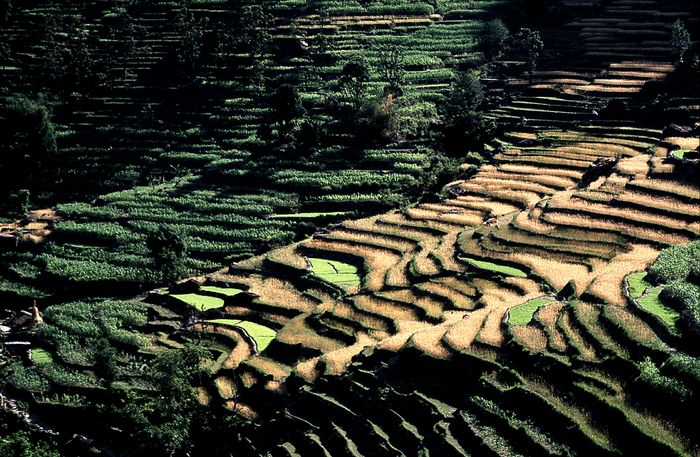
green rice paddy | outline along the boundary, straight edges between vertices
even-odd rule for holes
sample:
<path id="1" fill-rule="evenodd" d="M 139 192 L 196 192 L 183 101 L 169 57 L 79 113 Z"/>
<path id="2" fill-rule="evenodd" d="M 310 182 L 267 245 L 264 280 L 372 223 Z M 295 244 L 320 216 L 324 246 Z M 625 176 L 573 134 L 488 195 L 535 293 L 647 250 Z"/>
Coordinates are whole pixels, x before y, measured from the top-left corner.
<path id="1" fill-rule="evenodd" d="M 647 272 L 636 272 L 638 273 L 633 273 L 627 276 L 626 280 L 629 292 L 630 297 L 634 299 L 640 298 L 644 293 L 646 289 L 652 286 L 646 280 Z"/>
<path id="2" fill-rule="evenodd" d="M 259 352 L 263 352 L 276 336 L 276 331 L 273 329 L 260 324 L 248 321 L 236 319 L 212 319 L 205 322 L 241 328 L 255 341 Z"/>
<path id="3" fill-rule="evenodd" d="M 552 303 L 554 301 L 549 298 L 536 298 L 514 307 L 509 310 L 508 324 L 523 326 L 529 324 L 533 317 L 535 312 L 542 306 Z"/>
<path id="4" fill-rule="evenodd" d="M 676 323 L 680 316 L 676 311 L 663 304 L 660 298 L 661 291 L 663 290 L 663 286 L 654 287 L 646 281 L 647 272 L 640 272 L 628 275 L 626 279 L 630 297 L 644 310 L 658 317 L 665 324 L 671 328 L 675 328 Z"/>
<path id="5" fill-rule="evenodd" d="M 360 277 L 357 268 L 353 265 L 338 261 L 318 258 L 308 258 L 313 274 L 324 280 L 344 288 L 352 288 L 360 285 Z"/>
<path id="6" fill-rule="evenodd" d="M 528 274 L 524 271 L 517 268 L 505 265 L 476 259 L 468 257 L 460 257 L 458 258 L 476 268 L 515 277 L 527 278 Z"/>
<path id="7" fill-rule="evenodd" d="M 209 292 L 230 296 L 234 296 L 244 291 L 241 289 L 233 288 L 229 288 L 213 286 L 201 286 L 199 290 Z"/>
<path id="8" fill-rule="evenodd" d="M 53 362 L 53 357 L 51 353 L 44 349 L 40 348 L 36 348 L 31 350 L 31 359 L 34 364 L 39 365 L 44 364 L 48 364 Z"/>
<path id="9" fill-rule="evenodd" d="M 189 305 L 194 307 L 200 311 L 205 311 L 212 309 L 220 308 L 224 306 L 224 300 L 221 298 L 201 295 L 193 293 L 188 294 L 172 294 L 171 296 Z"/>

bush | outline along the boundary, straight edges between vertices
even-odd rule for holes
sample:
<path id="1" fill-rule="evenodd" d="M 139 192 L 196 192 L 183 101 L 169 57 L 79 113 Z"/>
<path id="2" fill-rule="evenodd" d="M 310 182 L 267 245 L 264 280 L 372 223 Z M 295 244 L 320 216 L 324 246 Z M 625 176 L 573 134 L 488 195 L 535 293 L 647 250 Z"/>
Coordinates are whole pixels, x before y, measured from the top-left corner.
<path id="1" fill-rule="evenodd" d="M 182 231 L 170 226 L 160 226 L 149 235 L 147 242 L 148 247 L 152 254 L 161 279 L 168 284 L 173 283 L 182 277 L 185 272 L 184 260 L 187 255 L 187 246 Z"/>
<path id="2" fill-rule="evenodd" d="M 57 151 L 54 127 L 50 119 L 50 110 L 39 101 L 35 101 L 19 96 L 7 98 L 0 108 L 0 119 L 2 119 L 2 135 L 0 135 L 0 195 L 11 193 L 21 188 L 32 190 L 43 180 L 47 177 L 45 172 L 48 164 Z"/>
<path id="3" fill-rule="evenodd" d="M 695 334 L 700 336 L 700 286 L 686 282 L 677 282 L 664 288 L 660 295 L 662 301 L 680 312 L 681 316 L 680 321 L 682 328 Z"/>
<path id="4" fill-rule="evenodd" d="M 452 85 L 446 100 L 441 109 L 443 128 L 443 141 L 445 150 L 453 154 L 464 155 L 471 150 L 482 148 L 484 143 L 491 140 L 495 132 L 495 123 L 491 120 L 487 119 L 482 111 L 486 100 L 485 90 L 476 72 L 468 72 L 460 75 Z"/>
<path id="5" fill-rule="evenodd" d="M 61 453 L 57 450 L 57 446 L 55 442 L 43 438 L 37 439 L 37 434 L 30 433 L 25 431 L 21 431 L 0 437 L 0 455 L 7 457 L 61 457 Z"/>
<path id="6" fill-rule="evenodd" d="M 673 246 L 662 250 L 656 260 L 649 269 L 649 278 L 652 283 L 657 284 L 668 283 L 681 280 L 685 280 L 690 275 L 691 269 L 691 264 L 700 262 L 700 242 L 696 241 L 688 245 Z"/>
<path id="7" fill-rule="evenodd" d="M 479 36 L 479 47 L 487 61 L 497 60 L 506 50 L 510 34 L 510 33 L 506 25 L 499 19 L 495 19 L 485 24 Z"/>
<path id="8" fill-rule="evenodd" d="M 639 371 L 639 375 L 636 380 L 650 387 L 655 391 L 672 398 L 679 400 L 685 400 L 691 393 L 681 382 L 674 378 L 662 375 L 659 369 L 649 357 L 637 364 Z"/>

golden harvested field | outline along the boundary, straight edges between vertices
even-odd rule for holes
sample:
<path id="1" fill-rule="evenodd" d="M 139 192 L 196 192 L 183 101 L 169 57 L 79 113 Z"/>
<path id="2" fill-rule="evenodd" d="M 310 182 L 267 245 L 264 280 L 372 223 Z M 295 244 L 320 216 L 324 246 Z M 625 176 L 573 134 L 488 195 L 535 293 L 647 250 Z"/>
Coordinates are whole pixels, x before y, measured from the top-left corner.
<path id="1" fill-rule="evenodd" d="M 534 326 L 515 326 L 510 329 L 513 336 L 522 346 L 531 351 L 536 353 L 543 352 L 547 349 L 547 337 L 543 331 L 539 328 Z"/>
<path id="2" fill-rule="evenodd" d="M 559 316 L 564 306 L 561 302 L 557 302 L 540 307 L 535 313 L 534 318 L 544 329 L 547 339 L 547 347 L 555 351 L 562 353 L 566 351 L 567 347 L 566 341 L 556 325 Z"/>

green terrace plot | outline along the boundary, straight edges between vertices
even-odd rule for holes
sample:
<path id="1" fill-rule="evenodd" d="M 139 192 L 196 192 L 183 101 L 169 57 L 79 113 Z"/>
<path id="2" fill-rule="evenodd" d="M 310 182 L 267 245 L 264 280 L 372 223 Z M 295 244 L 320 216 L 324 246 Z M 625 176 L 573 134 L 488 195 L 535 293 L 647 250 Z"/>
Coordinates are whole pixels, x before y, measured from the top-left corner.
<path id="1" fill-rule="evenodd" d="M 507 276 L 512 276 L 522 278 L 527 278 L 528 274 L 524 271 L 517 268 L 497 263 L 485 261 L 463 256 L 460 256 L 459 259 L 478 269 L 503 274 Z"/>
<path id="2" fill-rule="evenodd" d="M 151 2 L 146 9 L 125 7 L 144 28 L 149 46 L 139 47 L 123 62 L 124 70 L 99 94 L 76 103 L 75 110 L 56 110 L 55 117 L 64 181 L 52 188 L 56 201 L 90 200 L 94 203 L 62 203 L 56 208 L 64 221 L 58 223 L 44 254 L 30 261 L 52 280 L 50 284 L 6 275 L 0 263 L 0 293 L 7 289 L 8 295 L 30 297 L 52 292 L 60 284 L 68 283 L 76 294 L 84 283 L 128 283 L 133 290 L 157 285 L 146 244 L 147 233 L 160 225 L 170 225 L 184 233 L 189 252 L 188 275 L 210 272 L 228 263 L 262 253 L 308 235 L 309 226 L 357 214 L 373 213 L 409 202 L 423 192 L 440 157 L 412 140 L 397 144 L 392 139 L 366 150 L 348 144 L 349 132 L 331 133 L 330 142 L 308 157 L 278 157 L 255 135 L 260 126 L 270 122 L 271 110 L 251 85 L 247 51 L 234 45 L 221 56 L 217 46 L 204 46 L 194 80 L 204 81 L 181 96 L 174 80 L 153 78 L 149 75 L 161 62 L 160 56 L 171 53 L 181 34 L 169 21 L 176 9 L 173 2 Z M 481 58 L 474 45 L 483 20 L 506 2 L 499 0 L 469 2 L 447 1 L 434 4 L 404 0 L 379 0 L 371 2 L 286 0 L 268 5 L 275 18 L 273 41 L 307 40 L 311 52 L 290 57 L 286 52 L 265 52 L 265 77 L 273 81 L 278 77 L 297 88 L 308 113 L 320 112 L 317 120 L 331 120 L 323 105 L 329 94 L 337 94 L 337 77 L 350 56 L 365 57 L 371 68 L 367 99 L 380 98 L 385 85 L 376 68 L 385 47 L 396 45 L 403 51 L 406 69 L 404 94 L 395 107 L 406 119 L 429 118 L 454 75 L 454 67 Z M 22 41 L 33 43 L 37 30 L 35 16 L 45 15 L 44 4 L 23 7 L 8 25 L 12 61 L 24 62 L 19 70 L 29 76 L 42 62 L 41 45 L 22 48 Z M 98 41 L 111 34 L 109 2 L 102 6 L 50 7 L 57 20 L 68 18 Z M 203 20 L 205 41 L 212 41 L 218 33 L 211 25 L 228 22 L 233 7 L 218 1 L 216 7 L 204 1 L 192 5 L 194 16 Z M 319 34 L 319 7 L 329 16 L 328 28 Z M 64 45 L 66 33 L 55 36 L 58 46 Z M 273 154 L 268 163 L 263 156 Z"/>
<path id="3" fill-rule="evenodd" d="M 511 325 L 516 325 L 523 326 L 530 323 L 536 311 L 541 307 L 554 302 L 552 299 L 543 297 L 544 298 L 537 298 L 511 308 L 508 315 L 508 323 Z"/>
<path id="4" fill-rule="evenodd" d="M 33 363 L 37 365 L 44 364 L 53 363 L 53 357 L 51 353 L 44 349 L 40 348 L 36 348 L 31 350 L 31 359 Z"/>
<path id="5" fill-rule="evenodd" d="M 357 267 L 343 262 L 319 258 L 308 258 L 312 272 L 317 276 L 324 280 L 347 289 L 359 287 L 361 281 Z"/>
<path id="6" fill-rule="evenodd" d="M 258 351 L 262 353 L 276 336 L 277 332 L 270 328 L 263 325 L 248 321 L 235 319 L 213 319 L 205 321 L 209 323 L 241 328 L 255 341 Z"/>
<path id="7" fill-rule="evenodd" d="M 682 159 L 689 153 L 691 152 L 690 150 L 680 149 L 672 152 L 671 155 L 677 158 Z"/>
<path id="8" fill-rule="evenodd" d="M 228 288 L 213 286 L 201 286 L 200 289 L 201 291 L 210 292 L 227 296 L 234 296 L 244 291 L 236 288 Z"/>
<path id="9" fill-rule="evenodd" d="M 220 308 L 224 306 L 224 300 L 221 298 L 196 294 L 194 293 L 190 293 L 188 294 L 171 294 L 171 296 L 195 308 L 200 311 L 207 311 L 207 310 Z"/>
<path id="10" fill-rule="evenodd" d="M 627 276 L 626 281 L 630 297 L 644 310 L 656 316 L 669 327 L 673 329 L 680 316 L 679 313 L 672 309 L 662 303 L 660 296 L 664 286 L 653 286 L 646 281 L 647 272 L 638 272 Z"/>

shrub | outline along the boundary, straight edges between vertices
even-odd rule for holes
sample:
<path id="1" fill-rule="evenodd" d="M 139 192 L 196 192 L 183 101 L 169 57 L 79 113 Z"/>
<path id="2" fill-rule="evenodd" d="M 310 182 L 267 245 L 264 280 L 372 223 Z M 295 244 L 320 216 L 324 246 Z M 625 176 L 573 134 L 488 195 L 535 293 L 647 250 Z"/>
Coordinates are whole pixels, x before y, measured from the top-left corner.
<path id="1" fill-rule="evenodd" d="M 173 283 L 183 276 L 185 272 L 184 260 L 187 254 L 187 246 L 184 239 L 183 234 L 180 230 L 169 226 L 160 226 L 150 234 L 147 241 L 147 245 L 152 254 L 161 279 L 167 283 Z"/>
<path id="2" fill-rule="evenodd" d="M 656 260 L 649 269 L 649 278 L 654 284 L 667 283 L 686 279 L 690 273 L 691 251 L 690 246 L 686 245 L 680 245 L 667 248 L 661 251 Z M 697 247 L 691 250 L 695 254 L 700 251 Z M 696 247 L 700 245 L 696 241 Z"/>
<path id="3" fill-rule="evenodd" d="M 676 353 L 671 355 L 664 365 L 674 369 L 679 372 L 686 374 L 693 378 L 698 382 L 700 382 L 700 359 L 683 353 Z"/>
<path id="4" fill-rule="evenodd" d="M 481 50 L 485 58 L 489 61 L 495 60 L 499 58 L 507 48 L 510 35 L 510 33 L 504 22 L 499 19 L 495 19 L 486 23 L 483 28 L 479 37 L 479 50 Z"/>
<path id="5" fill-rule="evenodd" d="M 388 83 L 385 92 L 390 92 L 399 95 L 402 93 L 402 88 L 405 78 L 405 54 L 403 50 L 397 46 L 392 46 L 379 49 L 379 57 L 378 72 L 382 80 Z"/>
<path id="6" fill-rule="evenodd" d="M 441 109 L 443 128 L 443 140 L 445 149 L 449 152 L 463 155 L 473 149 L 481 149 L 484 143 L 490 140 L 495 132 L 495 126 L 494 122 L 486 118 L 482 110 L 486 98 L 485 91 L 476 72 L 468 72 L 460 75 L 452 85 L 449 93 Z"/>
<path id="7" fill-rule="evenodd" d="M 513 41 L 516 47 L 522 55 L 526 62 L 529 75 L 531 78 L 535 71 L 542 51 L 544 46 L 538 31 L 527 28 L 522 28 L 513 36 Z"/>
<path id="8" fill-rule="evenodd" d="M 691 393 L 681 382 L 674 378 L 662 375 L 659 369 L 650 358 L 647 358 L 637 364 L 639 371 L 639 375 L 636 379 L 637 382 L 640 382 L 665 395 L 679 400 L 683 400 L 688 397 Z"/>
<path id="9" fill-rule="evenodd" d="M 685 54 L 692 44 L 690 34 L 685 25 L 679 18 L 672 26 L 671 35 L 671 44 L 674 52 L 680 63 L 683 63 L 684 54 Z"/>
<path id="10" fill-rule="evenodd" d="M 700 286 L 686 282 L 677 282 L 664 288 L 660 295 L 661 300 L 679 311 L 681 315 L 681 327 L 700 336 Z"/>
<path id="11" fill-rule="evenodd" d="M 53 124 L 50 119 L 50 110 L 40 101 L 35 101 L 22 97 L 17 96 L 8 98 L 0 107 L 0 119 L 2 119 L 2 135 L 0 135 L 0 194 L 13 192 L 20 188 L 32 189 L 46 177 L 44 171 L 50 161 L 56 153 L 56 137 Z"/>

